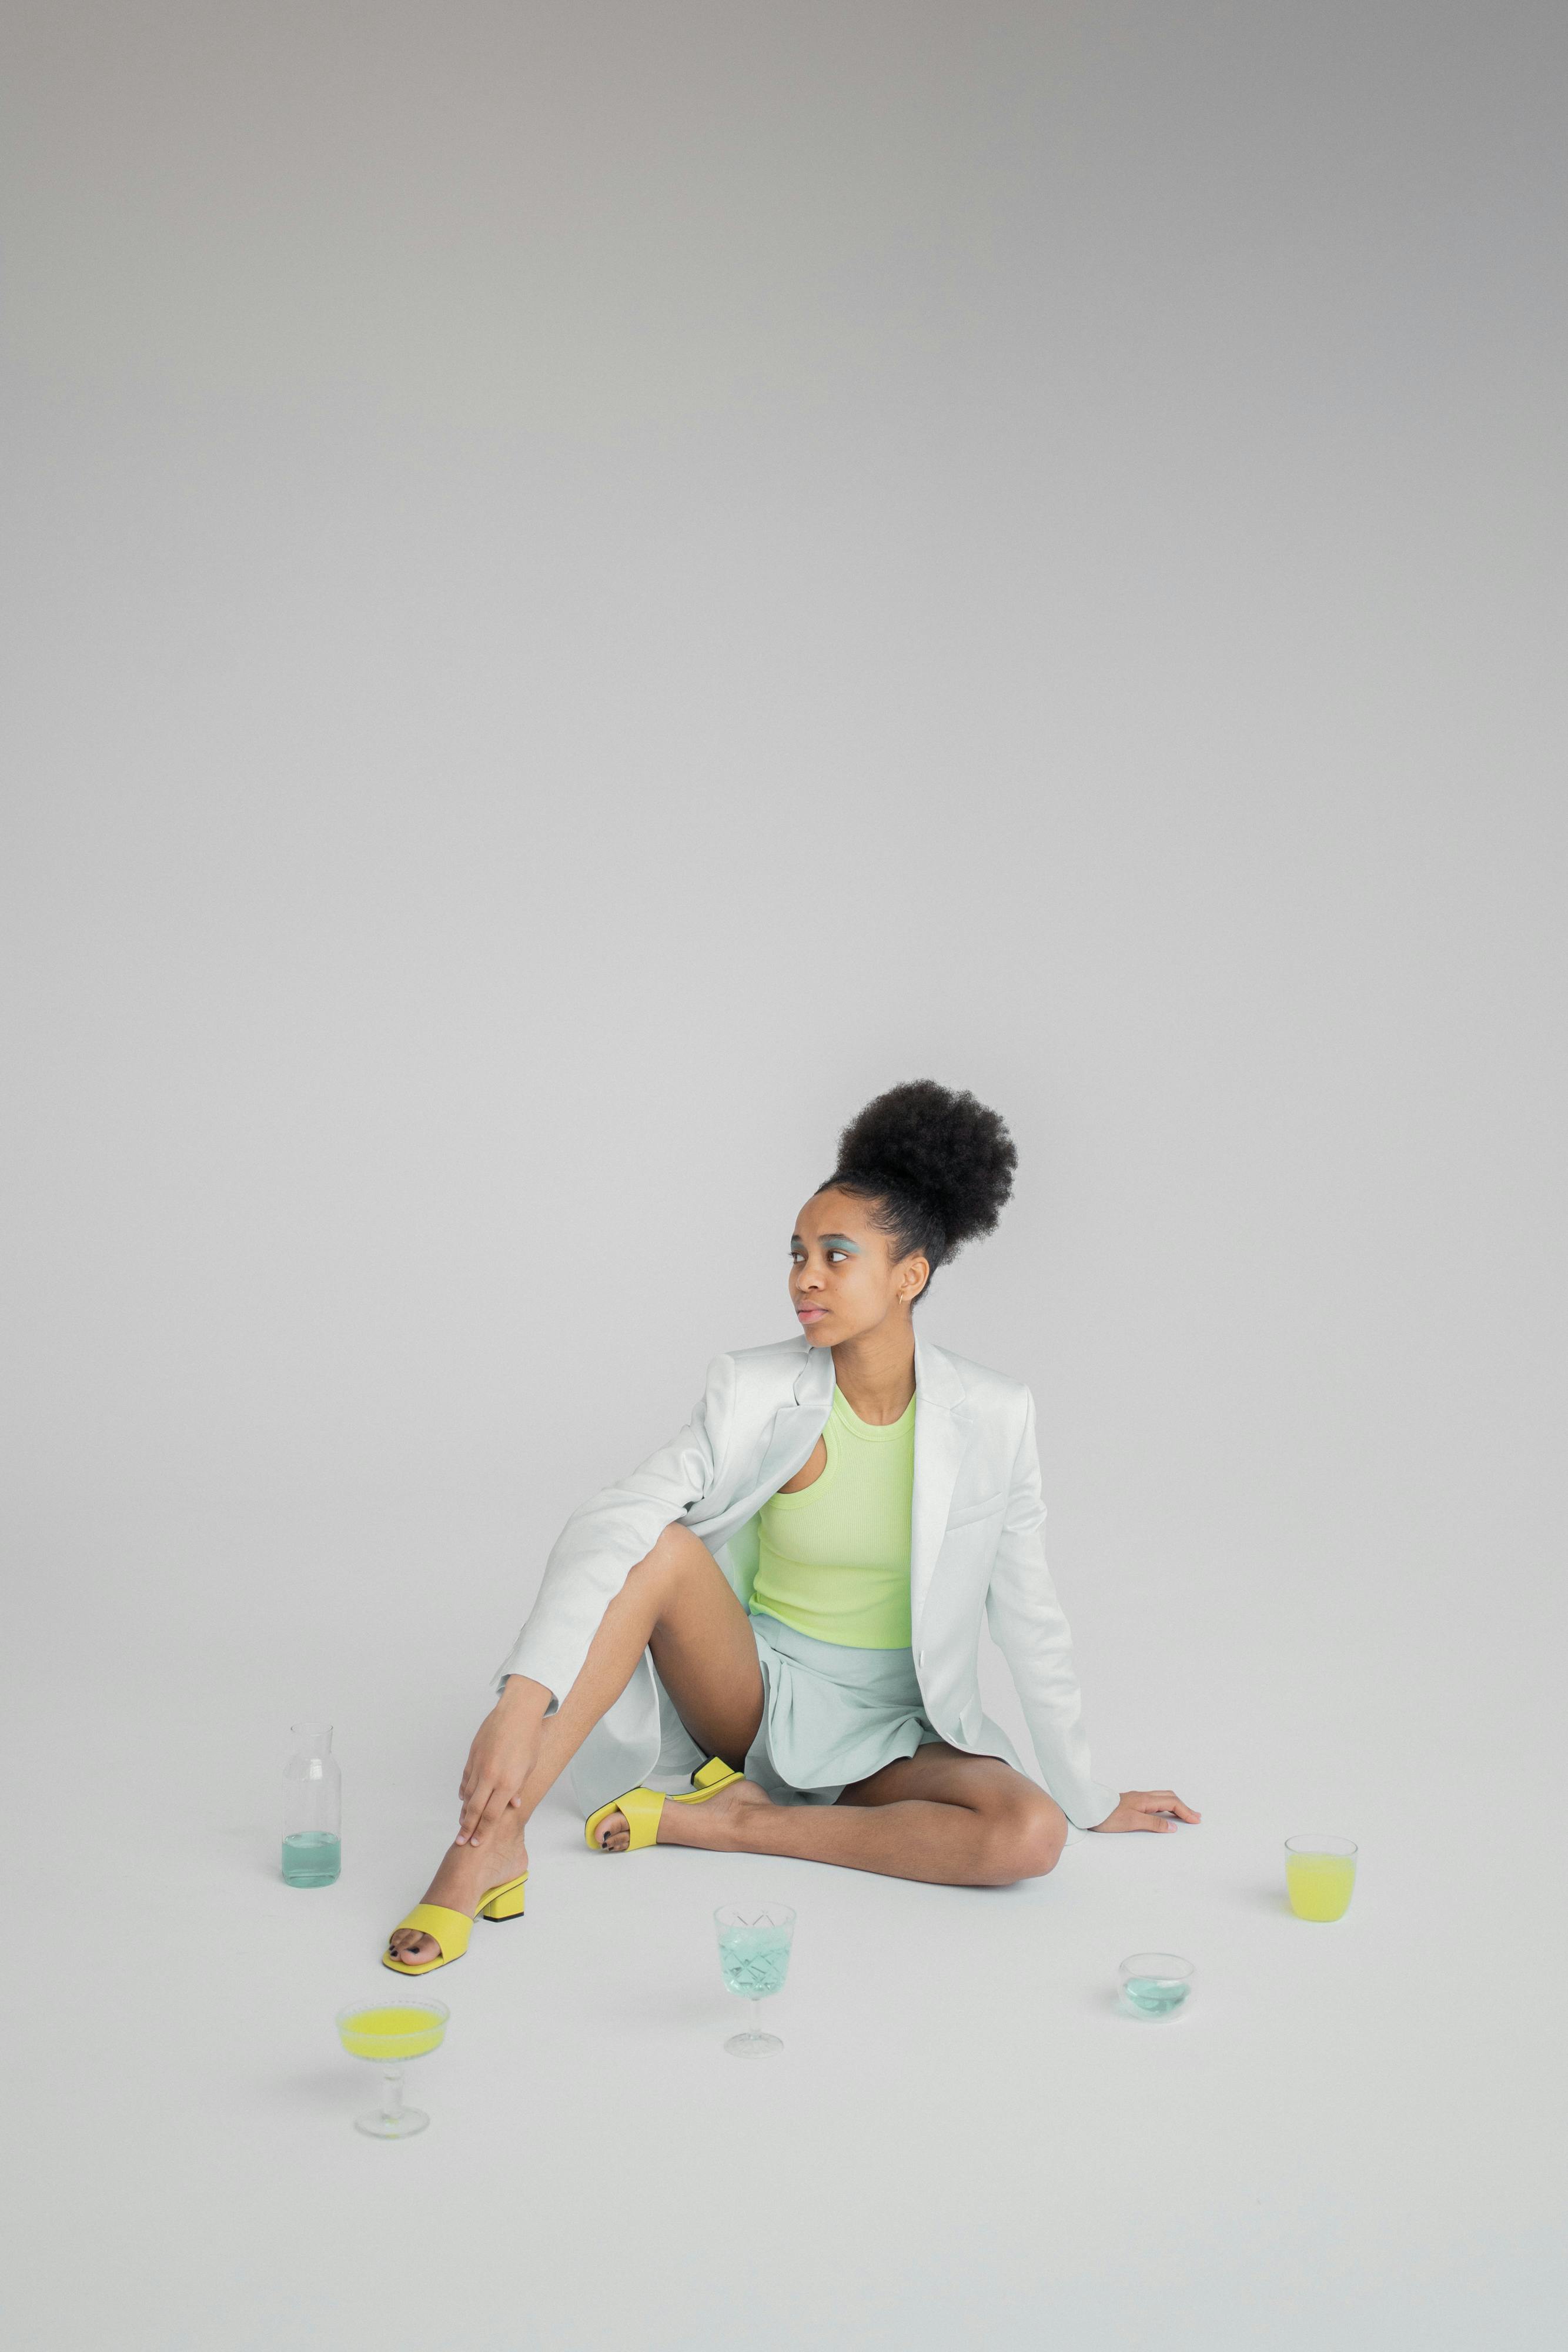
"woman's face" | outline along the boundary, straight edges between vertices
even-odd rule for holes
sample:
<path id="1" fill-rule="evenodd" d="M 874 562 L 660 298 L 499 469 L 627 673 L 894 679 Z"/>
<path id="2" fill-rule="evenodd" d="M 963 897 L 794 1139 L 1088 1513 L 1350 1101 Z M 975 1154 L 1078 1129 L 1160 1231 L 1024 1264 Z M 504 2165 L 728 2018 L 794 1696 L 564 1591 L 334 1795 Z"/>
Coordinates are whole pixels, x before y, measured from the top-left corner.
<path id="1" fill-rule="evenodd" d="M 894 1259 L 888 1236 L 871 1222 L 869 1212 L 873 1204 L 833 1189 L 811 1196 L 800 1213 L 791 1242 L 790 1297 L 806 1337 L 813 1346 L 834 1347 L 858 1338 L 884 1323 L 891 1315 L 907 1318 L 913 1299 L 929 1276 L 928 1262 L 917 1255 Z"/>

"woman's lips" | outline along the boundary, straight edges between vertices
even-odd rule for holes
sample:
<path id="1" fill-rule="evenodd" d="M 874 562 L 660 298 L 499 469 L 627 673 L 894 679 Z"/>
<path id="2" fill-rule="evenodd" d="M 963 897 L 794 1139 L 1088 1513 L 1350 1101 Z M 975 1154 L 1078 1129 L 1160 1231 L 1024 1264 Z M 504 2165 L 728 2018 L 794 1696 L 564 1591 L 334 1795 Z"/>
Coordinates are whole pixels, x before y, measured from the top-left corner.
<path id="1" fill-rule="evenodd" d="M 820 1307 L 802 1307 L 796 1309 L 798 1318 L 803 1321 L 811 1321 L 821 1318 L 828 1310 Z"/>

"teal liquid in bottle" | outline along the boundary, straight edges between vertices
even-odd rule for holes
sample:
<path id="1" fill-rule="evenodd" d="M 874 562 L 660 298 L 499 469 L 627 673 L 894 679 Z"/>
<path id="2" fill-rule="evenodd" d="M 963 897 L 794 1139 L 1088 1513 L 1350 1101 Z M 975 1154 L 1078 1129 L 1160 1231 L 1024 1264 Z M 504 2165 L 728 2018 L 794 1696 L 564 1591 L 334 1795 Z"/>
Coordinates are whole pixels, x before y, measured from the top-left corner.
<path id="1" fill-rule="evenodd" d="M 282 1845 L 282 1874 L 287 1884 L 296 1886 L 318 1886 L 332 1884 L 340 1873 L 340 1839 L 330 1832 L 308 1831 L 285 1836 Z"/>
<path id="2" fill-rule="evenodd" d="M 284 1772 L 284 1809 L 281 1874 L 287 1885 L 319 1888 L 336 1882 L 340 1870 L 340 1769 L 331 1751 L 332 1727 L 317 1724 L 293 1726 L 291 1753 Z"/>

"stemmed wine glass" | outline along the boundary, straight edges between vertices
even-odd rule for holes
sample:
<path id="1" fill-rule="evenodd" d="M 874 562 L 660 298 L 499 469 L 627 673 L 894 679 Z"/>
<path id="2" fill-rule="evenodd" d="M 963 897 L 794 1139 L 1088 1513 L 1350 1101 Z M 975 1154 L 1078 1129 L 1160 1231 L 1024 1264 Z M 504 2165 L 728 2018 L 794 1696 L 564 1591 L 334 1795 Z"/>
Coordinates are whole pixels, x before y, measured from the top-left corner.
<path id="1" fill-rule="evenodd" d="M 726 1906 L 715 1912 L 721 1969 L 727 1990 L 753 2004 L 753 2027 L 725 2041 L 727 2053 L 748 2060 L 774 2053 L 783 2047 L 782 2039 L 760 2030 L 760 2002 L 782 1990 L 788 1971 L 796 1912 L 783 1904 Z"/>

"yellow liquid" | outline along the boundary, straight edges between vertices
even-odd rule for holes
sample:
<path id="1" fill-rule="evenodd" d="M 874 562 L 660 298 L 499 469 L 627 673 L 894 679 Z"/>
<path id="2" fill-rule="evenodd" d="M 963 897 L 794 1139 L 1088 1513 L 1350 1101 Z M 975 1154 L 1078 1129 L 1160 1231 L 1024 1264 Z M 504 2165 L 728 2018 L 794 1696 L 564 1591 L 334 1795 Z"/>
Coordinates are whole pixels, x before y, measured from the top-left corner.
<path id="1" fill-rule="evenodd" d="M 1287 1885 L 1290 1903 L 1296 1916 L 1305 1920 L 1325 1922 L 1339 1919 L 1348 1907 L 1354 1885 L 1355 1857 L 1324 1853 L 1287 1854 Z"/>
<path id="2" fill-rule="evenodd" d="M 344 2020 L 340 2029 L 342 2046 L 350 2054 L 392 2063 L 426 2053 L 439 2045 L 444 2036 L 444 2021 L 422 2009 L 390 2006 L 366 2009 Z"/>

